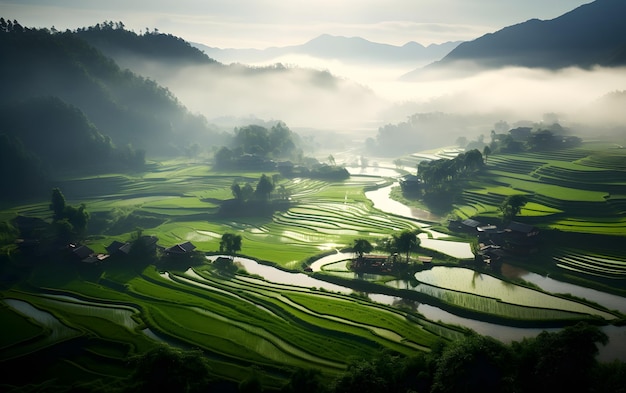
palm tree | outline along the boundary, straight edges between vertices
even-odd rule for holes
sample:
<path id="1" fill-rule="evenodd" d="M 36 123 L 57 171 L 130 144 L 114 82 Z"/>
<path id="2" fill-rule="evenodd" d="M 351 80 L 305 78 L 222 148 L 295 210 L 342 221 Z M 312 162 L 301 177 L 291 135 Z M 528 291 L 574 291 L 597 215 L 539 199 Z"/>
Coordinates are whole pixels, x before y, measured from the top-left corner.
<path id="1" fill-rule="evenodd" d="M 361 239 L 355 239 L 353 243 L 353 251 L 357 254 L 359 259 L 362 260 L 365 253 L 370 253 L 373 249 L 373 247 L 369 241 L 365 239 L 359 238 Z"/>
<path id="2" fill-rule="evenodd" d="M 408 264 L 409 258 L 410 253 L 419 249 L 420 241 L 415 232 L 410 230 L 404 230 L 398 235 L 393 235 L 395 247 L 399 252 L 404 252 L 406 255 L 406 260 Z"/>

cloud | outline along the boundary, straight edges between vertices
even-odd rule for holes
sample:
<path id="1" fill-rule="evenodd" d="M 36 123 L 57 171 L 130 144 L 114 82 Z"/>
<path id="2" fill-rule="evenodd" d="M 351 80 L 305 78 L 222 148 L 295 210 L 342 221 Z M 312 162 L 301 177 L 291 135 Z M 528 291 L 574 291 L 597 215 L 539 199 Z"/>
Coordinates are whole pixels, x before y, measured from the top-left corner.
<path id="1" fill-rule="evenodd" d="M 369 40 L 400 45 L 412 40 L 424 44 L 473 39 L 485 33 L 532 18 L 553 18 L 588 1 L 582 0 L 567 0 L 547 3 L 543 0 L 530 0 L 522 2 L 515 0 L 468 2 L 464 0 L 391 0 L 383 2 L 378 0 L 346 0 L 342 1 L 322 0 L 316 2 L 272 0 L 180 0 L 176 2 L 160 0 L 114 0 L 106 1 L 60 0 L 53 3 L 42 0 L 6 1 L 2 0 L 4 17 L 16 18 L 27 26 L 40 27 L 75 28 L 89 26 L 105 20 L 120 21 L 136 31 L 155 28 L 181 37 L 187 40 L 220 47 L 253 48 L 299 44 L 324 33 L 348 36 L 360 36 Z"/>
<path id="2" fill-rule="evenodd" d="M 499 70 L 483 71 L 471 76 L 445 79 L 429 79 L 409 84 L 414 92 L 413 98 L 422 111 L 439 111 L 451 113 L 508 113 L 511 121 L 523 119 L 527 120 L 540 121 L 544 113 L 556 113 L 563 121 L 602 124 L 615 123 L 626 124 L 626 116 L 622 110 L 605 110 L 602 117 L 598 116 L 598 107 L 594 107 L 596 101 L 608 93 L 618 90 L 626 90 L 626 68 L 596 68 L 588 70 L 576 68 L 571 68 L 555 71 L 512 67 Z"/>

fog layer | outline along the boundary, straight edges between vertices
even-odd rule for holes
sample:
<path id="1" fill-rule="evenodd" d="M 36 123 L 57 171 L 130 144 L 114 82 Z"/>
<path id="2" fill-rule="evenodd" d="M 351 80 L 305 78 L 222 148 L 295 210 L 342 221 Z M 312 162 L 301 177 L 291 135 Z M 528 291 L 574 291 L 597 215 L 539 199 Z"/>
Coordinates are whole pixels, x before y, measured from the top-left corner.
<path id="1" fill-rule="evenodd" d="M 622 126 L 626 124 L 626 112 L 621 109 L 620 100 L 610 94 L 626 89 L 626 68 L 598 68 L 587 70 L 574 68 L 552 71 L 539 69 L 511 68 L 496 70 L 473 70 L 470 75 L 463 66 L 440 73 L 428 73 L 413 81 L 402 81 L 401 76 L 410 70 L 397 67 L 364 65 L 347 65 L 337 61 L 301 56 L 275 59 L 269 63 L 248 66 L 238 65 L 199 66 L 170 68 L 129 59 L 123 63 L 144 75 L 154 78 L 173 92 L 185 106 L 209 119 L 224 117 L 256 117 L 266 120 L 282 120 L 294 129 L 309 128 L 355 133 L 355 137 L 364 139 L 375 134 L 378 128 L 390 123 L 403 122 L 412 114 L 438 112 L 462 115 L 464 120 L 473 115 L 482 123 L 473 127 L 491 127 L 493 120 L 504 120 L 512 123 L 523 120 L 540 122 L 546 113 L 555 113 L 561 122 L 585 124 L 587 129 Z M 463 130 L 473 125 L 465 124 Z"/>

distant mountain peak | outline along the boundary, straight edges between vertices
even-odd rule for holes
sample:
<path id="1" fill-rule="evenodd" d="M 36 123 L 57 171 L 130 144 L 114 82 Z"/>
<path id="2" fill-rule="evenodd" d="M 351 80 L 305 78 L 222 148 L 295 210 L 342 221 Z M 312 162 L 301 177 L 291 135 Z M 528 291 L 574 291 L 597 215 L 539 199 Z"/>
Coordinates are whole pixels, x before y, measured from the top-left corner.
<path id="1" fill-rule="evenodd" d="M 622 20 L 626 12 L 626 0 L 597 0 L 583 5 L 554 19 L 548 20 L 533 19 L 506 27 L 496 32 L 486 34 L 472 41 L 465 42 L 459 45 L 439 61 L 405 75 L 402 79 L 410 79 L 416 77 L 424 71 L 445 69 L 452 66 L 456 63 L 473 64 L 479 69 L 499 68 L 509 66 L 552 69 L 571 67 L 589 68 L 595 66 L 619 66 L 626 65 L 622 54 L 626 45 L 626 23 Z"/>
<path id="2" fill-rule="evenodd" d="M 411 64 L 416 66 L 440 59 L 457 46 L 460 42 L 448 42 L 441 44 L 432 44 L 427 47 L 413 41 L 408 42 L 401 46 L 383 43 L 373 42 L 358 36 L 353 37 L 339 36 L 324 33 L 302 44 L 282 47 L 273 47 L 262 50 L 256 49 L 221 49 L 197 44 L 193 44 L 205 52 L 208 56 L 224 63 L 238 62 L 243 63 L 265 62 L 289 55 L 306 55 L 323 59 L 334 59 L 350 63 L 366 62 L 371 63 L 402 64 Z"/>

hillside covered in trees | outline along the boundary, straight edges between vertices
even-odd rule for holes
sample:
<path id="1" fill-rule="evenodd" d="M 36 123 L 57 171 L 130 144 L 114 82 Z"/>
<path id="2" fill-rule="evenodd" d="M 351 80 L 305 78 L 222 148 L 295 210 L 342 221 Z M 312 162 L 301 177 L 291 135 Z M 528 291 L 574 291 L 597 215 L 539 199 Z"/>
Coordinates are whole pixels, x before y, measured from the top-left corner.
<path id="1" fill-rule="evenodd" d="M 82 38 L 89 30 L 57 32 L 46 29 L 32 29 L 21 26 L 18 21 L 7 21 L 3 17 L 0 21 L 0 50 L 6 60 L 0 63 L 0 80 L 5 92 L 0 99 L 0 131 L 3 156 L 0 171 L 11 183 L 21 185 L 2 197 L 7 198 L 28 195 L 36 190 L 46 190 L 40 183 L 56 171 L 77 168 L 96 170 L 141 168 L 147 154 L 153 156 L 168 156 L 179 155 L 192 143 L 221 144 L 222 136 L 207 124 L 206 119 L 187 110 L 170 91 L 151 80 L 124 69 Z M 144 40 L 131 49 L 149 51 L 151 43 Z M 111 30 L 108 34 L 123 33 L 123 30 Z M 161 53 L 177 54 L 168 50 Z"/>

